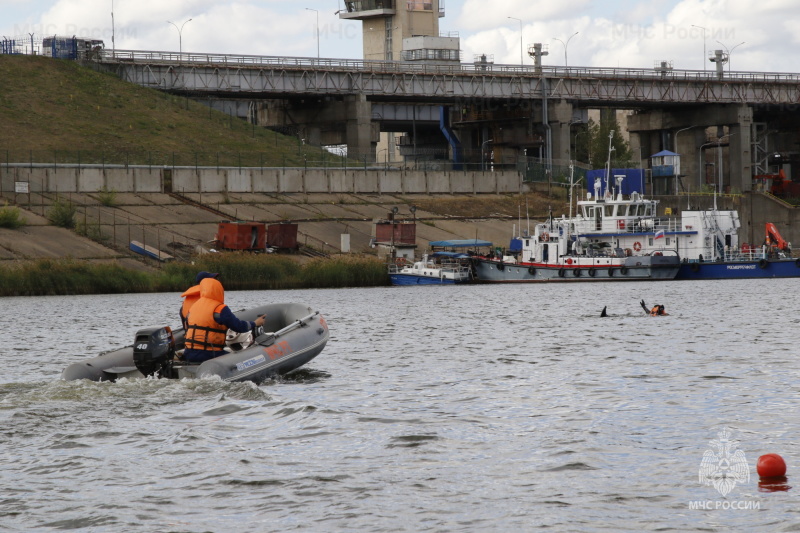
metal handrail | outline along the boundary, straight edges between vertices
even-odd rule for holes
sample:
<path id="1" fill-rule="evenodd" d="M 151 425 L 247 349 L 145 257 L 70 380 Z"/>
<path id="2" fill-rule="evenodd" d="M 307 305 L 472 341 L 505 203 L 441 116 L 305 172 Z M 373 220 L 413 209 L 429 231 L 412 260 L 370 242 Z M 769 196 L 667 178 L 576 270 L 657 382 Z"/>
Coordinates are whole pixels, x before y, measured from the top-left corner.
<path id="1" fill-rule="evenodd" d="M 721 80 L 715 71 L 687 70 L 675 69 L 665 72 L 654 69 L 641 68 L 554 66 L 544 66 L 458 63 L 451 65 L 437 65 L 392 61 L 246 55 L 206 53 L 124 50 L 105 50 L 86 56 L 105 63 L 141 62 L 175 64 L 180 66 L 221 65 L 232 67 L 271 67 L 313 69 L 330 69 L 377 73 L 440 74 L 491 76 L 560 77 L 582 79 L 598 78 L 615 79 L 642 79 L 718 83 L 742 82 L 797 83 L 800 79 L 799 73 L 762 72 L 725 72 Z"/>

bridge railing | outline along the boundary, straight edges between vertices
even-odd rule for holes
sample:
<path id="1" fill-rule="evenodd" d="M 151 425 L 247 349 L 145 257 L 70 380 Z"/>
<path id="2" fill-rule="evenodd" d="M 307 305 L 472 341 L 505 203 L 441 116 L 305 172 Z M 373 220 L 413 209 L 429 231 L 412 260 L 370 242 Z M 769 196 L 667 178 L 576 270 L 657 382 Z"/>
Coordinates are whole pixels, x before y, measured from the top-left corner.
<path id="1" fill-rule="evenodd" d="M 797 83 L 800 79 L 800 73 L 759 72 L 725 72 L 722 79 L 713 71 L 671 69 L 666 71 L 655 68 L 609 68 L 599 67 L 511 65 L 476 63 L 458 63 L 451 65 L 437 65 L 395 61 L 243 55 L 205 53 L 126 50 L 105 50 L 93 53 L 89 58 L 106 63 L 161 63 L 185 66 L 202 66 L 207 65 L 248 68 L 263 67 L 364 72 L 375 73 L 437 74 L 538 77 L 544 76 L 582 79 L 591 78 L 618 79 L 641 79 L 727 83 L 732 81 L 743 82 Z"/>

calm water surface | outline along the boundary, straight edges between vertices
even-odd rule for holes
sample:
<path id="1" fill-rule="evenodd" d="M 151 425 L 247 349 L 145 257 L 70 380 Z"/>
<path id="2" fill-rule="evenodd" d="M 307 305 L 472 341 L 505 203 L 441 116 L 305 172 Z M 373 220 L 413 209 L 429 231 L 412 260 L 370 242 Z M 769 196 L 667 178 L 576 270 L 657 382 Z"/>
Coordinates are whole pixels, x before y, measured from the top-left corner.
<path id="1" fill-rule="evenodd" d="M 1 299 L 4 326 L 0 332 L 4 370 L 0 383 L 0 531 L 445 531 L 797 531 L 800 527 L 797 403 L 800 391 L 796 342 L 798 280 L 729 281 L 399 288 L 301 291 L 230 292 L 226 297 L 233 310 L 279 301 L 303 302 L 323 312 L 333 337 L 321 355 L 295 374 L 261 384 L 229 384 L 216 380 L 133 380 L 116 383 L 62 382 L 58 375 L 68 364 L 129 343 L 138 327 L 177 323 L 179 294 Z M 703 454 L 727 427 L 748 459 L 751 480 L 738 483 L 726 497 L 697 480 Z M 788 491 L 769 492 L 757 482 L 756 458 L 766 452 L 780 453 L 789 465 Z M 637 302 L 644 297 L 648 304 L 665 303 L 669 317 L 647 318 Z M 691 502 L 707 502 L 721 509 L 695 510 Z M 611 317 L 599 318 L 604 305 Z"/>

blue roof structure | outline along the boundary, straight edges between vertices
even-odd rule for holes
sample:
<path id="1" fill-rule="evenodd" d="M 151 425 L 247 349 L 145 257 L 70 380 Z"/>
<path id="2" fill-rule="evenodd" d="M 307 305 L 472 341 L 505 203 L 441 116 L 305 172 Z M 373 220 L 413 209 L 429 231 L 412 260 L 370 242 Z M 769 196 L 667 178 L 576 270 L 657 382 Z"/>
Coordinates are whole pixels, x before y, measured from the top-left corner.
<path id="1" fill-rule="evenodd" d="M 432 241 L 428 242 L 431 247 L 439 247 L 462 248 L 473 247 L 492 246 L 492 242 L 475 239 L 468 239 L 466 240 L 452 240 Z"/>
<path id="2" fill-rule="evenodd" d="M 679 154 L 672 152 L 668 150 L 662 150 L 662 151 L 652 155 L 650 157 L 656 157 L 675 156 L 679 156 Z"/>

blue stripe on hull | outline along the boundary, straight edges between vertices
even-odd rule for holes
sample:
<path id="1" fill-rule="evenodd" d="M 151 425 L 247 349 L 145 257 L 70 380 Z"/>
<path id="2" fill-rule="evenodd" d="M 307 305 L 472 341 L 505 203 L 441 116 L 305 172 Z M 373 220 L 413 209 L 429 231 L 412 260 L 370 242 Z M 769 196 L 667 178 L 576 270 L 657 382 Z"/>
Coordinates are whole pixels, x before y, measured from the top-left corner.
<path id="1" fill-rule="evenodd" d="M 404 286 L 409 285 L 448 285 L 456 283 L 453 279 L 441 279 L 437 277 L 428 277 L 411 275 L 395 274 L 391 274 L 390 278 L 392 285 L 400 285 Z"/>
<path id="2" fill-rule="evenodd" d="M 676 279 L 744 279 L 767 278 L 779 278 L 800 277 L 800 260 L 789 259 L 768 261 L 766 265 L 762 268 L 759 261 L 706 263 L 686 263 L 682 264 Z"/>

